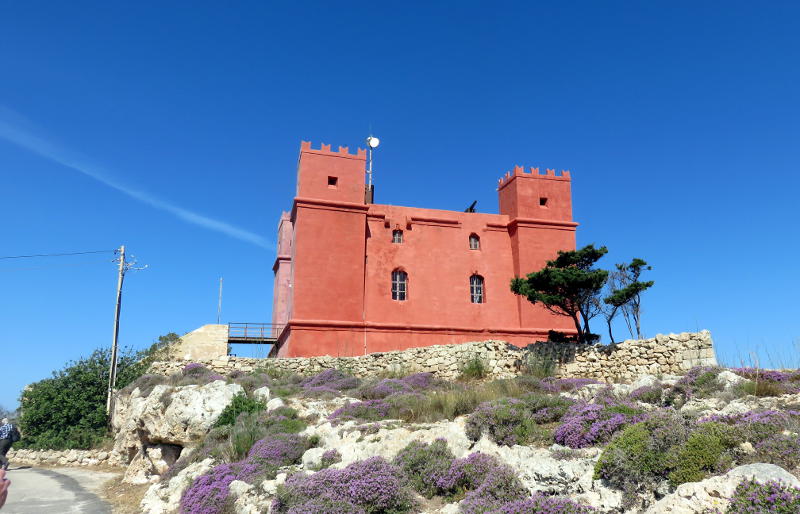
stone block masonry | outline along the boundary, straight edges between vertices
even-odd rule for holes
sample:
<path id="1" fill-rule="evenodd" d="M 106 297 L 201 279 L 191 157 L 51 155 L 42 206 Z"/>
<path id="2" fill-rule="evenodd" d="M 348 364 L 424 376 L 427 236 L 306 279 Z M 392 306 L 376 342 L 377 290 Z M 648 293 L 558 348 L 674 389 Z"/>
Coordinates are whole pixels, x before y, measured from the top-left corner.
<path id="1" fill-rule="evenodd" d="M 237 370 L 247 372 L 262 368 L 266 368 L 305 375 L 315 374 L 326 369 L 335 368 L 347 371 L 358 377 L 370 377 L 421 372 L 429 372 L 442 379 L 451 380 L 458 378 L 463 368 L 473 359 L 478 358 L 485 364 L 490 378 L 509 378 L 525 372 L 526 364 L 556 363 L 555 375 L 562 378 L 576 377 L 593 378 L 608 382 L 627 382 L 645 374 L 680 374 L 697 365 L 717 365 L 710 332 L 704 332 L 662 335 L 642 340 L 629 340 L 613 345 L 541 342 L 520 348 L 502 341 L 488 341 L 424 347 L 352 357 L 322 357 L 260 359 L 223 356 L 212 359 L 193 360 L 218 373 L 226 374 Z M 167 375 L 179 372 L 189 360 L 152 363 L 150 373 Z"/>

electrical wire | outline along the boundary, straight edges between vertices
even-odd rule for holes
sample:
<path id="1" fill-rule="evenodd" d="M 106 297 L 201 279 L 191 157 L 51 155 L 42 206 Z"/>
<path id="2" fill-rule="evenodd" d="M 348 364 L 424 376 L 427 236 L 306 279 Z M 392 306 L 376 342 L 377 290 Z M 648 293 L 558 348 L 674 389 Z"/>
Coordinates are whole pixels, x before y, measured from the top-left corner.
<path id="1" fill-rule="evenodd" d="M 108 253 L 114 252 L 117 250 L 100 250 L 96 251 L 88 251 L 80 252 L 62 253 L 40 254 L 25 255 L 11 256 L 4 256 L 0 257 L 0 260 L 7 259 L 33 258 L 38 257 L 57 257 L 64 256 L 83 255 L 87 254 Z"/>
<path id="2" fill-rule="evenodd" d="M 114 263 L 113 259 L 108 261 L 96 261 L 72 263 L 64 263 L 44 265 L 23 267 L 16 267 L 8 268 L 0 267 L 0 273 L 18 271 L 34 270 L 78 266 L 93 266 L 99 264 L 103 264 Z"/>

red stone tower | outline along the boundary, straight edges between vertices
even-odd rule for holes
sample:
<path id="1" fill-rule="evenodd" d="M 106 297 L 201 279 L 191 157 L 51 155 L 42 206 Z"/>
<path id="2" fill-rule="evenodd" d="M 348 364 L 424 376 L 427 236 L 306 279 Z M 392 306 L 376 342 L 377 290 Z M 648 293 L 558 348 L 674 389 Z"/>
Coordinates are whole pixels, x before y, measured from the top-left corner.
<path id="1" fill-rule="evenodd" d="M 291 215 L 284 213 L 280 222 L 272 323 L 287 324 L 271 354 L 280 356 L 353 355 L 413 347 L 499 338 L 522 346 L 543 338 L 551 328 L 571 334 L 570 320 L 553 315 L 510 292 L 509 279 L 541 268 L 559 249 L 574 249 L 576 223 L 572 221 L 569 172 L 540 174 L 537 168 L 526 174 L 520 166 L 499 181 L 500 214 L 470 213 L 373 204 L 365 201 L 365 150 L 350 155 L 346 147 L 333 152 L 327 144 L 317 150 L 302 142 L 297 175 L 297 191 Z M 398 272 L 403 272 L 407 294 L 400 297 L 392 293 Z M 471 285 L 479 278 L 482 295 L 476 296 Z"/>

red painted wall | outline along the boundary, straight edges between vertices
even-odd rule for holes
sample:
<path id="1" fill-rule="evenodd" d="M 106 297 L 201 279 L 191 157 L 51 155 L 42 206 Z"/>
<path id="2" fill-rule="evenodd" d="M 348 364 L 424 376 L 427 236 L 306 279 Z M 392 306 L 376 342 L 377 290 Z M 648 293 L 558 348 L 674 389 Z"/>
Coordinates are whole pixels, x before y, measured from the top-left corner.
<path id="1" fill-rule="evenodd" d="M 572 220 L 569 171 L 557 176 L 553 170 L 525 172 L 520 166 L 499 181 L 500 214 L 468 213 L 364 203 L 365 152 L 360 150 L 352 156 L 345 147 L 334 153 L 326 144 L 318 151 L 303 141 L 298 168 L 298 191 L 290 219 L 280 224 L 273 316 L 273 323 L 288 323 L 272 354 L 279 356 L 351 355 L 487 339 L 502 339 L 522 346 L 543 339 L 551 329 L 571 333 L 575 330 L 568 318 L 555 316 L 510 292 L 510 279 L 539 269 L 561 249 L 575 249 L 575 224 Z M 408 293 L 406 301 L 391 300 L 391 272 L 400 268 L 408 274 Z M 475 273 L 484 277 L 486 303 L 470 303 L 469 277 Z M 480 237 L 480 250 L 470 249 L 469 238 L 472 233 Z M 403 243 L 392 243 L 392 230 L 403 230 Z M 287 284 L 288 268 L 292 273 Z"/>

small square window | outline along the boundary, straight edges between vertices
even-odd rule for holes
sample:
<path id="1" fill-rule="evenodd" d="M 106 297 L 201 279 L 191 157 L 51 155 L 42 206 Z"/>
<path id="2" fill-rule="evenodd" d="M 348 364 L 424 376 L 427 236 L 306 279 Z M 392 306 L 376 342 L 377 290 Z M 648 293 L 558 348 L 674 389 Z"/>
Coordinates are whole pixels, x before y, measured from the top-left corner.
<path id="1" fill-rule="evenodd" d="M 328 176 L 328 187 L 332 188 L 336 188 L 338 183 L 338 177 L 332 176 Z"/>
<path id="2" fill-rule="evenodd" d="M 539 205 L 542 207 L 547 207 L 548 199 L 549 198 L 544 197 L 540 197 L 539 200 Z"/>

